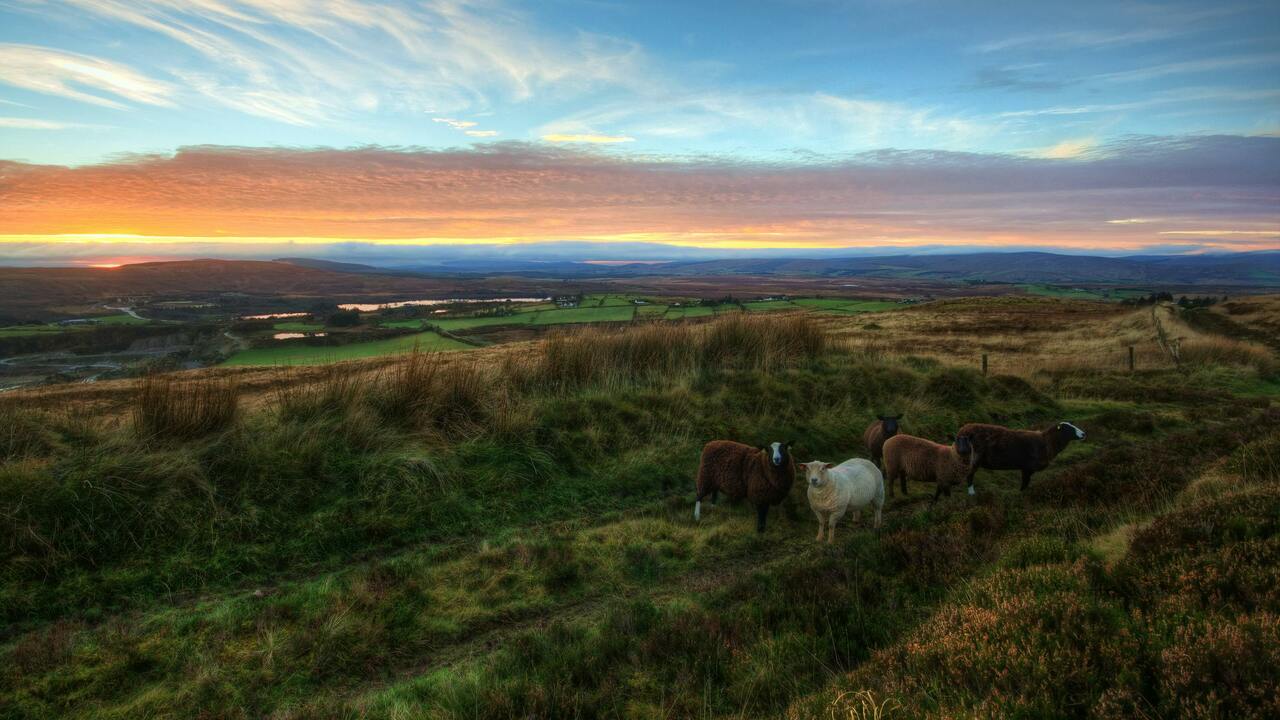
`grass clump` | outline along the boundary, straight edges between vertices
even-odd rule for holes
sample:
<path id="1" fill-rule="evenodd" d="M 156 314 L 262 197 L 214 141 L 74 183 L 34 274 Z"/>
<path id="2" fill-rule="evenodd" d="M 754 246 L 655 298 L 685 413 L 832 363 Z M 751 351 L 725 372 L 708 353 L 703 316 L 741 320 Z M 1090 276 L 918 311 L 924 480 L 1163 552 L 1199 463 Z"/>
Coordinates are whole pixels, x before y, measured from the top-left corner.
<path id="1" fill-rule="evenodd" d="M 233 379 L 211 378 L 198 381 L 184 381 L 168 375 L 147 375 L 139 383 L 132 413 L 135 431 L 144 437 L 172 440 L 189 440 L 224 430 L 234 422 L 237 416 L 239 389 Z"/>

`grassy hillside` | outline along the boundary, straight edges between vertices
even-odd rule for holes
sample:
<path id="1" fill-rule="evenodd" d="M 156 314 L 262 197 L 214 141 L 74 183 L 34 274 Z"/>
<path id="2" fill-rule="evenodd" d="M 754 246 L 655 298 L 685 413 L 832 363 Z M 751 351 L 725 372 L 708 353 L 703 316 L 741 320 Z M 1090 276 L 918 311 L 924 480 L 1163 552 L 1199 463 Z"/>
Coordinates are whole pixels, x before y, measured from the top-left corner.
<path id="1" fill-rule="evenodd" d="M 850 717 L 1062 716 L 1261 717 L 1273 716 L 1280 608 L 1280 417 L 1269 356 L 1259 348 L 1209 351 L 1233 338 L 1188 336 L 1186 360 L 1129 372 L 1045 360 L 1050 348 L 1094 348 L 1102 341 L 1155 343 L 1141 316 L 1045 300 L 946 305 L 869 316 L 733 315 L 705 325 L 639 325 L 623 331 L 576 331 L 512 352 L 417 354 L 372 376 L 335 365 L 316 380 L 235 402 L 235 375 L 191 385 L 180 375 L 149 381 L 124 423 L 7 409 L 0 436 L 0 714 L 14 717 Z M 860 432 L 876 413 L 904 412 L 904 431 L 940 440 L 969 419 L 1029 427 L 1070 418 L 1089 432 L 1020 494 L 1016 473 L 979 473 L 977 497 L 958 494 L 930 507 L 931 486 L 890 501 L 881 532 L 847 520 L 832 547 L 813 543 L 815 524 L 798 486 L 758 537 L 750 507 L 724 502 L 693 524 L 691 483 L 702 442 L 719 436 L 757 443 L 793 438 L 800 460 L 861 455 Z M 1006 343 L 1022 321 L 1044 329 L 1047 339 L 1029 331 L 1018 375 L 982 374 L 946 361 L 987 343 Z M 891 331 L 915 350 L 899 353 L 865 336 Z M 926 343 L 936 326 L 952 332 Z"/>

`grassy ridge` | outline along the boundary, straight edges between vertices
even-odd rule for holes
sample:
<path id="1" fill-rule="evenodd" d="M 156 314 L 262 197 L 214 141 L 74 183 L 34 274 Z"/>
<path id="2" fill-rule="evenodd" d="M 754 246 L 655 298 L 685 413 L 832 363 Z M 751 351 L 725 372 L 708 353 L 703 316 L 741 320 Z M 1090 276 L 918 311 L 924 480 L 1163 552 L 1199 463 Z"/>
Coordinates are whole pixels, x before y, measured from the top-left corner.
<path id="1" fill-rule="evenodd" d="M 1275 481 L 1279 419 L 1266 398 L 1234 397 L 1227 388 L 1264 383 L 1252 368 L 1214 364 L 1129 376 L 1061 373 L 1036 386 L 1017 378 L 839 351 L 803 319 L 736 314 L 707 326 L 637 326 L 626 332 L 568 331 L 502 367 L 417 355 L 376 380 L 355 381 L 338 369 L 311 389 L 284 391 L 263 409 L 231 415 L 188 408 L 183 393 L 152 389 L 149 414 L 176 413 L 182 433 L 140 432 L 145 414 L 119 430 L 18 412 L 0 440 L 0 522 L 5 548 L 0 693 L 22 717 L 182 716 L 197 707 L 208 716 L 351 717 L 826 716 L 855 702 L 886 703 L 902 716 L 1105 714 L 1154 705 L 1166 716 L 1218 710 L 1261 717 L 1268 698 L 1247 692 L 1265 666 L 1276 608 L 1265 557 L 1238 543 L 1274 543 L 1276 515 L 1265 492 Z M 925 486 L 890 505 L 883 533 L 842 526 L 834 550 L 812 544 L 813 523 L 798 489 L 762 539 L 751 533 L 752 513 L 729 504 L 710 511 L 700 527 L 690 523 L 689 486 L 705 438 L 796 439 L 799 457 L 847 458 L 874 411 L 905 410 L 908 432 L 940 439 L 966 419 L 1029 425 L 1070 416 L 1091 432 L 1022 494 L 1014 477 L 982 473 L 978 498 L 956 497 L 929 508 Z M 1221 533 L 1204 537 L 1193 512 L 1220 501 Z M 1194 597 L 1206 590 L 1244 598 L 1218 612 Z M 1215 643 L 1173 667 L 1198 627 Z M 1233 658 L 1241 673 L 1225 680 L 1213 675 L 1214 661 Z M 1204 584 L 1176 589 L 1198 567 Z M 1012 652 L 1035 648 L 1024 668 Z"/>

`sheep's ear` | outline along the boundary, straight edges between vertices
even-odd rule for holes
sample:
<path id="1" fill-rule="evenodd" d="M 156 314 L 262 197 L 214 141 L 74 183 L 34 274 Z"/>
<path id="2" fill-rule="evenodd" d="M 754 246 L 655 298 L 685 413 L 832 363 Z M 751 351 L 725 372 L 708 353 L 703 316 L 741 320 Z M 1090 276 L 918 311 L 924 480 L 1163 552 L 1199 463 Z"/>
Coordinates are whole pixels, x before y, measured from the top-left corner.
<path id="1" fill-rule="evenodd" d="M 881 421 L 886 421 L 890 418 L 889 417 L 882 415 L 876 415 L 877 419 Z"/>
<path id="2" fill-rule="evenodd" d="M 794 441 L 793 440 L 789 440 L 784 443 L 784 446 L 788 449 L 789 449 L 794 445 Z"/>
<path id="3" fill-rule="evenodd" d="M 833 468 L 835 466 L 831 463 L 825 463 L 824 467 L 829 470 Z"/>

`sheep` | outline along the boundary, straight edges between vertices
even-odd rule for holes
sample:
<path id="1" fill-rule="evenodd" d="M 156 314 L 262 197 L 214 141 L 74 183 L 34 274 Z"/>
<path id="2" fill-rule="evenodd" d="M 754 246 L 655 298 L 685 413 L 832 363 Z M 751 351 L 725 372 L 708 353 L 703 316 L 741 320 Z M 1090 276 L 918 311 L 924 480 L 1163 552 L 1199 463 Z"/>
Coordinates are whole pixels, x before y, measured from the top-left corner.
<path id="1" fill-rule="evenodd" d="M 883 448 L 884 442 L 889 438 L 897 434 L 899 429 L 898 424 L 902 416 L 879 416 L 864 430 L 863 441 L 870 455 L 871 461 L 882 468 Z M 893 491 L 891 485 L 889 491 L 891 498 Z"/>
<path id="2" fill-rule="evenodd" d="M 885 495 L 883 475 L 877 466 L 866 459 L 854 458 L 835 466 L 821 461 L 812 461 L 803 465 L 808 484 L 807 495 L 809 503 L 819 522 L 817 541 L 821 541 L 826 529 L 828 545 L 833 542 L 835 528 L 847 510 L 852 510 L 860 516 L 863 506 L 872 505 L 874 510 L 874 528 L 880 528 Z"/>
<path id="3" fill-rule="evenodd" d="M 957 438 L 953 445 L 944 445 L 910 435 L 900 434 L 887 440 L 884 445 L 885 482 L 891 486 L 896 479 L 900 482 L 902 493 L 907 495 L 907 479 L 925 482 L 935 482 L 937 486 L 932 502 L 936 502 L 939 496 L 944 493 L 950 495 L 951 487 L 965 479 L 970 470 L 971 448 L 967 438 Z"/>
<path id="4" fill-rule="evenodd" d="M 746 498 L 755 505 L 757 512 L 757 532 L 763 533 L 769 507 L 780 503 L 788 497 L 796 472 L 795 463 L 790 451 L 792 443 L 773 442 L 767 447 L 755 447 L 727 440 L 715 440 L 704 445 L 696 482 L 695 520 L 699 520 L 701 500 L 710 494 L 713 504 L 717 502 L 719 491 L 732 498 Z"/>
<path id="5" fill-rule="evenodd" d="M 1026 491 L 1033 473 L 1046 468 L 1054 458 L 1074 440 L 1085 440 L 1085 432 L 1071 422 L 1063 421 L 1043 431 L 1015 430 L 993 424 L 970 423 L 961 427 L 956 436 L 967 438 L 975 455 L 967 480 L 969 495 L 975 494 L 974 479 L 978 468 L 993 470 L 1020 470 L 1022 474 L 1020 490 Z"/>

